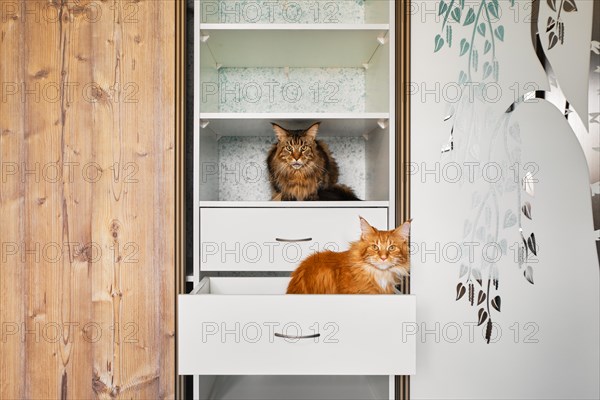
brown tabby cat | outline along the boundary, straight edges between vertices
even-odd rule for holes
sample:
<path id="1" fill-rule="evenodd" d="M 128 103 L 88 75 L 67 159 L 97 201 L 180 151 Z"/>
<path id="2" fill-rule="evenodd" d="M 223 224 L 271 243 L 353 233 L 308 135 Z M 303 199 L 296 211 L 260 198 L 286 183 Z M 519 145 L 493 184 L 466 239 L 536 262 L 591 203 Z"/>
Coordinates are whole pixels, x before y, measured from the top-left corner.
<path id="1" fill-rule="evenodd" d="M 323 251 L 312 255 L 305 259 L 293 273 L 287 289 L 287 294 L 392 294 L 396 292 L 395 287 L 400 281 L 401 276 L 409 276 L 408 245 L 408 238 L 410 230 L 410 220 L 392 231 L 380 231 L 374 228 L 364 219 L 360 217 L 362 235 L 359 241 L 352 243 L 348 251 L 342 252 Z"/>
<path id="2" fill-rule="evenodd" d="M 273 200 L 295 201 L 318 200 L 359 200 L 350 188 L 337 182 L 339 174 L 338 166 L 326 144 L 316 138 L 320 123 L 316 123 L 304 130 L 288 130 L 274 123 L 272 123 L 278 142 L 272 146 L 267 159 L 268 168 Z"/>

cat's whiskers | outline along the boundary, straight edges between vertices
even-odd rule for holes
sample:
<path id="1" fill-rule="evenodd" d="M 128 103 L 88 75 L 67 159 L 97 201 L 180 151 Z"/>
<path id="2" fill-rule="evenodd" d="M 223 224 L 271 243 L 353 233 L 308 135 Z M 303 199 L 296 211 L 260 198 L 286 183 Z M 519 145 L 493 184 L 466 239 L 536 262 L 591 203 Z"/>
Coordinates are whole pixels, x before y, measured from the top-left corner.
<path id="1" fill-rule="evenodd" d="M 307 167 L 313 175 L 318 175 L 319 172 L 323 174 L 327 174 L 327 170 L 323 167 L 319 166 L 318 164 L 313 162 L 313 163 L 307 165 Z"/>
<path id="2" fill-rule="evenodd" d="M 274 172 L 275 177 L 278 178 L 282 177 L 283 172 L 287 172 L 287 168 L 288 169 L 286 164 L 281 164 L 277 166 L 277 168 Z"/>

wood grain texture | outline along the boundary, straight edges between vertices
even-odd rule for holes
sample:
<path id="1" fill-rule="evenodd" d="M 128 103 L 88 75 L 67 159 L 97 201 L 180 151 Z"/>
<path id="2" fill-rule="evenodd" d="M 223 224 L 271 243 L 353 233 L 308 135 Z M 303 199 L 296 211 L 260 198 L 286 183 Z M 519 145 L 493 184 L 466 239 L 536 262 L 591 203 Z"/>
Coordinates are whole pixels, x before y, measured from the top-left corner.
<path id="1" fill-rule="evenodd" d="M 0 166 L 2 167 L 0 177 L 0 343 L 0 399 L 21 397 L 24 393 L 25 383 L 23 377 L 25 369 L 24 357 L 25 345 L 20 338 L 20 332 L 25 320 L 26 299 L 22 295 L 25 285 L 25 272 L 24 265 L 19 258 L 9 257 L 11 253 L 18 253 L 19 239 L 23 237 L 25 229 L 24 206 L 24 188 L 19 178 L 11 174 L 17 174 L 17 168 L 25 159 L 23 104 L 18 99 L 8 102 L 8 94 L 19 90 L 15 77 L 22 75 L 23 55 L 19 45 L 23 40 L 23 31 L 21 22 L 12 18 L 2 18 L 0 32 L 0 60 L 14 60 L 0 63 L 0 81 L 2 88 L 0 99 Z M 7 45 L 12 42 L 18 45 Z"/>
<path id="2" fill-rule="evenodd" d="M 410 38 L 411 26 L 411 0 L 401 0 L 396 2 L 395 16 L 396 24 L 396 86 L 395 90 L 396 96 L 396 113 L 397 117 L 396 130 L 396 152 L 397 156 L 396 171 L 396 211 L 397 225 L 410 218 L 410 190 L 411 186 L 409 169 L 410 161 L 411 125 L 410 112 L 411 108 L 409 88 L 408 84 L 411 80 Z M 410 375 L 395 376 L 395 400 L 409 400 L 411 395 L 410 386 Z M 410 276 L 404 278 L 400 288 L 402 293 L 410 294 Z"/>
<path id="3" fill-rule="evenodd" d="M 0 399 L 76 399 L 103 398 L 152 399 L 175 398 L 175 292 L 174 241 L 175 95 L 175 1 L 1 0 L 0 9 L 0 163 L 2 167 L 0 198 Z"/>

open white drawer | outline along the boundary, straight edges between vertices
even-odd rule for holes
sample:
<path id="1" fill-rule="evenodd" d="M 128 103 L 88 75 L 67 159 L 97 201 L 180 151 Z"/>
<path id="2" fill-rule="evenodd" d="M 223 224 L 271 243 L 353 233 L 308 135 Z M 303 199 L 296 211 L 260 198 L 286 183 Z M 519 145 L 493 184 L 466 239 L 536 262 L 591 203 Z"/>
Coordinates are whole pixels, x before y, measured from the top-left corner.
<path id="1" fill-rule="evenodd" d="M 289 278 L 204 278 L 191 294 L 179 296 L 178 330 L 179 334 L 179 373 L 183 375 L 409 375 L 415 373 L 415 337 L 413 333 L 416 320 L 416 299 L 410 295 L 285 295 Z"/>

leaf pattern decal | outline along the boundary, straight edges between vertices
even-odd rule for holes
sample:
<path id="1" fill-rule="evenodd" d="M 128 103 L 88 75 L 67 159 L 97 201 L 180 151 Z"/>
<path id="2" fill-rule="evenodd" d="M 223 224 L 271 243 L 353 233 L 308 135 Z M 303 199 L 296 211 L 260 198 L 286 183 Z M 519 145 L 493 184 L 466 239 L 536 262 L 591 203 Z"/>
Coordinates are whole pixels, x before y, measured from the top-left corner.
<path id="1" fill-rule="evenodd" d="M 535 237 L 534 233 L 531 233 L 530 237 L 527 239 L 527 243 L 529 248 L 533 254 L 537 256 L 537 248 L 536 244 Z"/>
<path id="2" fill-rule="evenodd" d="M 486 343 L 490 344 L 492 329 L 493 325 L 491 319 L 489 319 L 487 324 L 486 327 L 485 335 Z"/>
<path id="3" fill-rule="evenodd" d="M 501 239 L 500 245 L 499 243 L 503 255 L 506 255 L 507 253 L 507 241 L 508 240 L 504 239 L 502 241 Z M 497 275 L 497 268 L 495 268 L 496 272 Z"/>
<path id="4" fill-rule="evenodd" d="M 460 282 L 457 286 L 456 291 L 457 295 L 456 297 L 456 301 L 463 297 L 466 292 L 466 290 L 463 284 L 461 283 Z"/>
<path id="5" fill-rule="evenodd" d="M 444 39 L 438 33 L 435 38 L 435 43 L 434 52 L 435 52 L 439 51 L 442 47 L 444 43 Z"/>
<path id="6" fill-rule="evenodd" d="M 478 326 L 482 325 L 487 319 L 488 315 L 488 314 L 484 309 L 483 307 L 479 309 L 478 316 Z"/>
<path id="7" fill-rule="evenodd" d="M 478 282 L 481 287 L 482 285 L 482 279 L 481 272 L 477 269 L 473 269 L 472 272 L 472 274 L 477 282 Z"/>
<path id="8" fill-rule="evenodd" d="M 505 40 L 504 39 L 504 28 L 501 24 L 499 27 L 494 30 L 496 31 L 494 31 L 497 38 L 501 41 Z"/>
<path id="9" fill-rule="evenodd" d="M 527 171 L 522 181 L 523 186 L 523 190 L 529 195 L 533 197 L 535 194 L 534 187 L 534 183 L 535 181 L 530 171 Z"/>
<path id="10" fill-rule="evenodd" d="M 531 206 L 530 202 L 526 201 L 522 207 L 522 211 L 525 216 L 529 219 L 532 220 L 531 211 Z"/>
<path id="11" fill-rule="evenodd" d="M 529 256 L 529 252 L 528 248 L 527 241 L 523 235 L 522 231 L 521 233 L 520 231 L 521 240 L 522 238 L 523 245 L 525 252 L 525 260 L 527 260 Z"/>
<path id="12" fill-rule="evenodd" d="M 462 56 L 466 54 L 469 49 L 470 46 L 468 42 L 463 38 L 460 43 L 460 56 Z"/>
<path id="13" fill-rule="evenodd" d="M 438 15 L 441 15 L 445 13 L 448 8 L 448 5 L 442 0 L 441 2 L 440 0 Z"/>
<path id="14" fill-rule="evenodd" d="M 488 41 L 490 40 L 486 40 L 485 44 L 484 45 L 484 54 L 486 54 L 490 51 L 492 46 L 490 42 Z"/>
<path id="15" fill-rule="evenodd" d="M 477 27 L 477 31 L 483 36 L 485 36 L 486 28 L 486 27 L 485 23 L 482 23 Z"/>
<path id="16" fill-rule="evenodd" d="M 491 15 L 495 18 L 497 19 L 499 18 L 498 9 L 498 4 L 497 0 L 495 1 L 493 1 L 488 4 L 488 10 Z"/>
<path id="17" fill-rule="evenodd" d="M 484 80 L 491 75 L 492 71 L 492 67 L 489 62 L 486 61 L 484 64 L 483 71 L 483 78 Z"/>
<path id="18" fill-rule="evenodd" d="M 555 47 L 559 43 L 564 44 L 565 35 L 564 28 L 564 23 L 561 19 L 561 12 L 570 13 L 577 12 L 577 8 L 575 0 L 560 0 L 559 6 L 557 7 L 557 0 L 547 0 L 547 4 L 554 14 L 553 16 L 549 16 L 546 25 L 546 29 L 548 44 L 548 51 Z"/>
<path id="19" fill-rule="evenodd" d="M 495 296 L 495 297 L 491 302 L 492 307 L 498 311 L 499 313 L 501 310 L 501 298 L 498 294 L 498 296 Z"/>
<path id="20" fill-rule="evenodd" d="M 474 286 L 471 282 L 469 285 L 469 295 L 468 299 L 471 305 L 473 306 L 474 304 Z"/>
<path id="21" fill-rule="evenodd" d="M 518 252 L 518 260 L 519 268 L 522 268 L 526 258 L 526 247 L 520 246 L 519 245 Z"/>
<path id="22" fill-rule="evenodd" d="M 478 296 L 477 305 L 479 305 L 486 300 L 486 296 L 487 297 L 484 291 L 482 290 L 480 290 Z"/>
<path id="23" fill-rule="evenodd" d="M 451 13 L 452 18 L 458 23 L 460 23 L 461 13 L 461 9 L 459 8 L 454 8 Z"/>
<path id="24" fill-rule="evenodd" d="M 550 16 L 549 18 L 548 16 L 546 31 L 547 32 L 551 31 L 555 27 L 556 23 L 555 19 Z"/>
<path id="25" fill-rule="evenodd" d="M 549 42 L 548 47 L 549 50 L 553 48 L 558 42 L 558 37 L 555 32 L 550 32 L 548 39 Z"/>
<path id="26" fill-rule="evenodd" d="M 577 11 L 577 7 L 575 1 L 573 0 L 564 0 L 563 5 L 563 10 L 566 12 L 573 12 Z"/>
<path id="27" fill-rule="evenodd" d="M 533 270 L 531 266 L 527 266 L 526 270 L 524 271 L 524 275 L 527 280 L 532 284 L 534 284 L 533 277 Z"/>
<path id="28" fill-rule="evenodd" d="M 511 209 L 507 209 L 506 213 L 505 211 L 504 221 L 503 228 L 508 228 L 514 226 L 517 222 L 517 218 Z"/>
<path id="29" fill-rule="evenodd" d="M 471 24 L 475 21 L 475 13 L 473 9 L 471 8 L 469 8 L 466 17 L 464 21 L 463 26 L 467 26 Z"/>
<path id="30" fill-rule="evenodd" d="M 476 0 L 470 3 L 463 0 L 437 0 L 440 29 L 434 37 L 434 53 L 446 47 L 464 60 L 458 75 L 458 85 L 465 86 L 469 81 L 479 85 L 493 82 L 498 83 L 500 79 L 500 67 L 496 54 L 499 46 L 505 46 L 506 27 L 500 23 L 502 17 L 500 3 L 504 1 L 514 7 L 515 0 Z M 502 256 L 509 254 L 509 248 L 517 251 L 518 268 L 529 282 L 533 285 L 533 269 L 530 257 L 537 256 L 538 250 L 535 235 L 531 232 L 524 233 L 523 224 L 524 219 L 533 220 L 531 199 L 534 195 L 534 178 L 531 172 L 525 171 L 515 179 L 506 179 L 491 187 L 488 192 L 473 191 L 470 213 L 475 217 L 464 220 L 463 237 L 465 241 L 497 243 Z M 481 259 L 460 263 L 456 290 L 456 301 L 463 299 L 477 311 L 478 326 L 482 326 L 485 340 L 490 343 L 494 327 L 491 314 L 501 311 L 501 298 L 499 294 L 499 269 L 497 263 Z M 548 46 L 552 48 L 564 42 L 565 30 L 559 14 L 577 11 L 576 0 L 541 0 L 533 3 L 533 7 L 549 7 L 554 14 L 548 17 L 545 34 Z M 509 117 L 503 137 L 509 144 L 505 150 L 512 161 L 520 162 L 521 158 L 519 123 L 511 122 Z M 460 111 L 458 107 L 445 115 L 444 121 L 451 121 L 449 144 L 442 147 L 442 153 L 455 150 L 453 139 L 456 121 Z M 514 208 L 501 208 L 499 198 L 513 192 L 518 199 Z M 511 236 L 500 232 L 504 229 L 513 232 L 518 228 L 521 241 L 516 247 L 507 245 Z M 480 149 L 474 145 L 467 149 L 474 158 L 480 158 Z M 532 21 L 532 28 L 536 27 L 537 21 Z M 481 99 L 481 91 L 474 94 Z M 515 109 L 513 104 L 507 113 Z M 531 197 L 524 198 L 525 194 Z"/>

